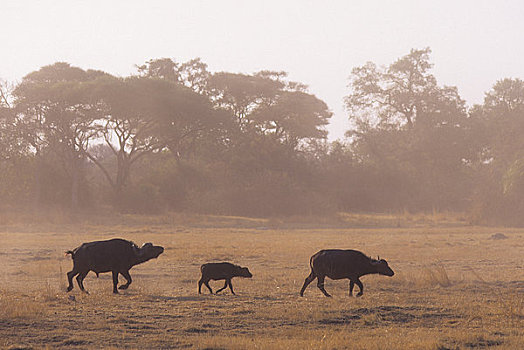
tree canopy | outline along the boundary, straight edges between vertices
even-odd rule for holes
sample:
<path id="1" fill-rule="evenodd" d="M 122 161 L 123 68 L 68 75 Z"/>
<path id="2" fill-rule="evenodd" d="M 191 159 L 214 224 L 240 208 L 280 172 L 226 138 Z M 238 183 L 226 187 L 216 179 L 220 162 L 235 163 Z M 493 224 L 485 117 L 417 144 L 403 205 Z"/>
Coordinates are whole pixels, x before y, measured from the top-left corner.
<path id="1" fill-rule="evenodd" d="M 289 80 L 286 72 L 266 70 L 252 73 L 210 72 L 206 64 L 197 58 L 182 63 L 170 58 L 156 58 L 136 66 L 136 75 L 116 77 L 103 71 L 79 68 L 65 62 L 48 65 L 28 74 L 16 85 L 0 80 L 0 173 L 4 181 L 0 184 L 1 210 L 6 207 L 33 208 L 54 206 L 76 210 L 112 207 L 120 211 L 154 213 L 166 210 L 178 210 L 224 214 L 261 216 L 322 213 L 348 210 L 365 211 L 403 211 L 454 210 L 469 212 L 472 221 L 524 224 L 520 214 L 524 207 L 524 82 L 518 78 L 502 78 L 487 91 L 483 104 L 467 106 L 455 86 L 440 86 L 432 72 L 431 49 L 414 49 L 383 68 L 370 61 L 351 71 L 345 105 L 351 125 L 344 140 L 328 141 L 326 128 L 332 116 L 329 106 L 310 92 L 304 83 Z"/>

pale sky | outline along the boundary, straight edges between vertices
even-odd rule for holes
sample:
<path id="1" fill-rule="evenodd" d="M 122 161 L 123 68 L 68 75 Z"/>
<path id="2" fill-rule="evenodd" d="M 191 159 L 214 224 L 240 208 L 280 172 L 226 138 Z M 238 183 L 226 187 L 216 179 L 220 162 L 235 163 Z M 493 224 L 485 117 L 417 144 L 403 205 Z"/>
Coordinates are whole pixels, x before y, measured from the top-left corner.
<path id="1" fill-rule="evenodd" d="M 388 65 L 414 48 L 420 49 L 429 46 L 432 50 L 431 60 L 435 65 L 433 71 L 440 85 L 455 85 L 469 105 L 482 102 L 484 95 L 497 80 L 508 77 L 524 79 L 524 0 L 494 1 L 471 0 L 419 1 L 398 0 L 394 1 L 348 0 L 317 1 L 297 0 L 234 1 L 118 0 L 52 0 L 46 1 L 0 0 L 0 79 L 16 82 L 28 73 L 60 60 L 85 69 L 99 69 L 118 76 L 126 76 L 136 72 L 135 66 L 153 58 L 169 57 L 180 63 L 199 56 L 212 72 L 221 71 L 251 73 L 264 69 L 288 71 L 290 79 L 310 85 L 309 91 L 326 102 L 334 113 L 329 130 L 331 140 L 342 138 L 349 125 L 343 105 L 343 97 L 348 94 L 347 82 L 352 68 L 372 61 L 380 65 Z"/>

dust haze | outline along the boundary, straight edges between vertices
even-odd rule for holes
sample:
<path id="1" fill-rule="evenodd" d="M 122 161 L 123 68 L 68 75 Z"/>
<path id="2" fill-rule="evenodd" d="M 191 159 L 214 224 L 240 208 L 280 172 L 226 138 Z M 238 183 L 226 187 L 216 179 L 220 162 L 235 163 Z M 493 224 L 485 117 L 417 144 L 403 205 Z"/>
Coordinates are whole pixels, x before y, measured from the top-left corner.
<path id="1" fill-rule="evenodd" d="M 60 7 L 8 2 L 2 15 L 1 38 L 23 21 L 34 23 L 2 40 L 8 53 L 0 59 L 0 261 L 0 349 L 54 348 L 337 349 L 409 349 L 518 348 L 524 341 L 524 284 L 521 252 L 524 245 L 524 86 L 521 48 L 509 39 L 522 32 L 522 5 L 508 0 L 495 10 L 485 2 L 461 2 L 454 10 L 446 1 L 441 8 L 414 2 L 321 5 L 314 2 L 256 5 L 227 1 L 222 4 L 153 3 L 142 11 L 133 2 L 124 10 L 96 2 Z M 317 278 L 300 297 L 299 292 L 312 267 L 311 256 L 320 250 L 332 248 L 361 250 L 370 275 L 361 278 L 366 291 L 361 298 L 348 295 L 348 287 L 361 281 Z M 75 258 L 74 248 L 83 243 L 118 238 L 134 241 L 121 248 L 138 267 L 111 271 L 112 260 L 97 271 L 93 250 L 85 254 L 80 280 L 66 279 Z M 235 278 L 235 294 L 221 288 L 222 280 L 209 282 L 220 294 L 198 294 L 201 264 L 226 261 L 248 268 L 253 278 Z M 163 247 L 163 253 L 148 261 L 138 252 L 150 242 Z M 386 259 L 395 276 L 377 276 L 372 267 Z M 37 12 L 49 14 L 57 26 L 44 25 Z M 118 273 L 128 281 L 118 292 Z M 104 252 L 106 259 L 118 259 L 117 252 Z M 464 17 L 468 11 L 478 15 L 473 19 Z"/>

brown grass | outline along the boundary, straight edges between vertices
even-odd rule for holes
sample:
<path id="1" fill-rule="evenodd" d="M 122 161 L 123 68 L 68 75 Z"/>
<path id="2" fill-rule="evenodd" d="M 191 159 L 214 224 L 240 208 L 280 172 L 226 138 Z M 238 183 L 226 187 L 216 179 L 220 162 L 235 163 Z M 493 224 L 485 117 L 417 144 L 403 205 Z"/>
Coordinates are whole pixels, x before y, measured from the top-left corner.
<path id="1" fill-rule="evenodd" d="M 0 294 L 0 319 L 2 320 L 35 319 L 41 318 L 46 315 L 46 310 L 38 300 L 36 297 L 31 298 L 29 295 L 15 295 L 11 293 L 4 292 Z"/>
<path id="2" fill-rule="evenodd" d="M 33 224 L 22 224 L 14 219 L 0 227 L 0 267 L 0 348 L 99 348 L 298 349 L 517 349 L 524 343 L 524 280 L 522 261 L 524 234 L 521 230 L 466 226 L 458 220 L 445 218 L 436 213 L 417 219 L 404 214 L 399 228 L 394 219 L 390 228 L 345 227 L 356 215 L 316 225 L 311 218 L 275 219 L 271 220 L 183 215 L 167 215 L 160 217 L 118 217 L 112 225 L 104 219 L 57 223 Z M 91 295 L 80 294 L 77 285 L 70 294 L 65 293 L 66 273 L 72 266 L 71 259 L 63 253 L 85 241 L 123 236 L 140 244 L 149 241 L 163 245 L 167 250 L 159 258 L 136 267 L 131 271 L 134 281 L 129 290 L 113 296 L 110 274 L 89 275 L 84 282 Z M 362 278 L 366 291 L 362 298 L 348 298 L 348 281 L 326 281 L 326 289 L 335 297 L 325 298 L 312 282 L 302 299 L 297 294 L 309 271 L 308 258 L 319 249 L 335 247 L 359 249 L 370 255 L 386 258 L 396 273 L 395 277 L 369 276 Z M 253 279 L 234 279 L 233 284 L 238 295 L 197 295 L 198 268 L 203 262 L 224 260 L 248 266 L 254 275 Z M 390 223 L 391 216 L 365 219 L 370 223 Z M 508 238 L 503 240 L 490 239 L 494 232 L 504 233 Z M 210 282 L 215 289 L 224 282 Z"/>

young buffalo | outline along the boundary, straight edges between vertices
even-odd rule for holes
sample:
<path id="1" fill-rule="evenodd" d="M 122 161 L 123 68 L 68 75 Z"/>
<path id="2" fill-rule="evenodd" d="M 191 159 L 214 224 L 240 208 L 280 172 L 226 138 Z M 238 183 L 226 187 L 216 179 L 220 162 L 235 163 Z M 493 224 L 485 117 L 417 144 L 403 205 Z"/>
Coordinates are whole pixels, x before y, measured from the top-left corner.
<path id="1" fill-rule="evenodd" d="M 122 274 L 127 281 L 127 283 L 119 287 L 119 289 L 127 289 L 132 281 L 129 271 L 135 265 L 140 264 L 158 256 L 163 253 L 164 248 L 160 246 L 155 246 L 150 243 L 146 243 L 141 247 L 139 247 L 131 241 L 120 239 L 113 239 L 104 241 L 97 241 L 85 243 L 71 251 L 67 251 L 66 254 L 71 254 L 74 263 L 73 270 L 67 273 L 68 280 L 69 284 L 67 288 L 68 293 L 73 289 L 73 285 L 72 280 L 75 275 L 79 286 L 83 292 L 88 293 L 84 288 L 83 281 L 87 274 L 92 271 L 97 274 L 111 271 L 113 278 L 113 293 L 118 293 L 118 273 Z"/>
<path id="2" fill-rule="evenodd" d="M 343 279 L 350 279 L 349 290 L 349 295 L 352 296 L 352 292 L 355 284 L 359 286 L 360 290 L 357 296 L 363 296 L 363 286 L 359 278 L 364 275 L 371 274 L 377 274 L 389 276 L 394 276 L 393 270 L 389 267 L 387 262 L 383 259 L 375 260 L 358 251 L 352 250 L 346 250 L 333 249 L 329 250 L 322 250 L 313 255 L 310 259 L 311 273 L 305 280 L 304 284 L 300 292 L 301 297 L 308 285 L 316 278 L 318 287 L 326 297 L 331 297 L 324 288 L 324 278 L 328 277 L 334 280 Z"/>
<path id="3" fill-rule="evenodd" d="M 235 294 L 230 280 L 234 277 L 244 277 L 249 278 L 253 277 L 247 267 L 243 267 L 226 262 L 220 263 L 206 263 L 201 266 L 201 272 L 202 276 L 198 283 L 198 293 L 201 294 L 201 288 L 202 284 L 206 285 L 212 295 L 213 292 L 208 282 L 211 280 L 225 280 L 225 283 L 223 287 L 216 291 L 216 295 L 217 294 L 228 286 L 234 296 Z"/>

